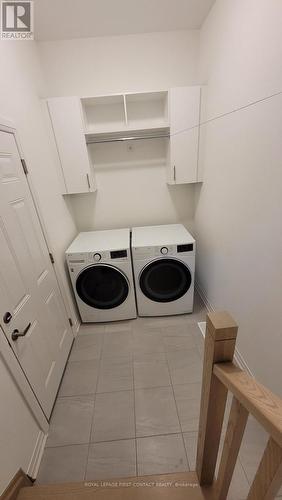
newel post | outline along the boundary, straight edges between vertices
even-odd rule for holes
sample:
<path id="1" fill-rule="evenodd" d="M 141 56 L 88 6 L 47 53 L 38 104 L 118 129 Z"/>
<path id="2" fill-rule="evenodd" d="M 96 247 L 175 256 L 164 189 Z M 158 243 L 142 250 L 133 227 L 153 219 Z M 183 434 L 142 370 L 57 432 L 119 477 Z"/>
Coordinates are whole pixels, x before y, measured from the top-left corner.
<path id="1" fill-rule="evenodd" d="M 227 389 L 217 378 L 213 373 L 213 367 L 215 363 L 232 361 L 234 355 L 238 326 L 227 312 L 208 313 L 207 318 L 205 342 L 202 386 L 199 428 L 197 450 L 196 471 L 201 485 L 209 485 L 213 483 L 220 439 L 225 409 L 227 394 Z"/>

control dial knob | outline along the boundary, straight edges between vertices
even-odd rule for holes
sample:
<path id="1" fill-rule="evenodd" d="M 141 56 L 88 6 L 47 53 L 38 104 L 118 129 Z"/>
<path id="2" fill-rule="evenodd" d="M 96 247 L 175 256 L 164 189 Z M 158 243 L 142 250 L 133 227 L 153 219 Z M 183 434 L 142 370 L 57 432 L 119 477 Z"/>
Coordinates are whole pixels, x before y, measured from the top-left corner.
<path id="1" fill-rule="evenodd" d="M 162 247 L 160 251 L 163 255 L 169 254 L 168 253 L 168 248 L 166 247 Z"/>
<path id="2" fill-rule="evenodd" d="M 94 261 L 96 261 L 97 262 L 101 260 L 101 254 L 99 253 L 95 253 L 93 257 Z"/>

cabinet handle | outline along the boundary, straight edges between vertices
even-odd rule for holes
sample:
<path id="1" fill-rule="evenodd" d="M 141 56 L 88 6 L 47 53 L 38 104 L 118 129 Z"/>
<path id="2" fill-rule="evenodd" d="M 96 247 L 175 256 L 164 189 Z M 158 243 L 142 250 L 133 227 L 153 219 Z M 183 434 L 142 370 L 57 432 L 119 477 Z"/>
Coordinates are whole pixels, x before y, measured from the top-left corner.
<path id="1" fill-rule="evenodd" d="M 13 341 L 15 341 L 19 338 L 17 337 L 22 337 L 26 335 L 31 326 L 31 323 L 29 323 L 26 328 L 25 328 L 23 332 L 20 333 L 18 329 L 16 329 L 13 331 L 11 336 Z"/>
<path id="2" fill-rule="evenodd" d="M 90 185 L 90 183 L 89 174 L 87 173 L 86 175 L 88 187 L 90 191 L 91 186 Z"/>
<path id="3" fill-rule="evenodd" d="M 174 164 L 173 169 L 173 179 L 175 183 L 176 181 L 176 168 Z"/>

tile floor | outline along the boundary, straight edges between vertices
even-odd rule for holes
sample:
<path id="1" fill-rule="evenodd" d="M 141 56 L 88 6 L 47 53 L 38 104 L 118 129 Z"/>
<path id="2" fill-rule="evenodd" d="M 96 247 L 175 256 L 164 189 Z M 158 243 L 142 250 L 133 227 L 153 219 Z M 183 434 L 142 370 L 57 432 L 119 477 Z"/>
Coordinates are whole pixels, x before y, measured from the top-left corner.
<path id="1" fill-rule="evenodd" d="M 48 483 L 89 480 L 137 475 L 155 474 L 189 470 L 194 470 L 196 449 L 202 369 L 203 339 L 197 322 L 205 320 L 206 309 L 196 296 L 194 313 L 190 315 L 156 318 L 140 318 L 130 321 L 97 325 L 83 325 L 75 342 L 65 372 L 51 419 L 50 431 L 36 483 Z M 251 417 L 247 427 L 229 496 L 230 500 L 245 499 L 266 442 L 266 436 Z"/>

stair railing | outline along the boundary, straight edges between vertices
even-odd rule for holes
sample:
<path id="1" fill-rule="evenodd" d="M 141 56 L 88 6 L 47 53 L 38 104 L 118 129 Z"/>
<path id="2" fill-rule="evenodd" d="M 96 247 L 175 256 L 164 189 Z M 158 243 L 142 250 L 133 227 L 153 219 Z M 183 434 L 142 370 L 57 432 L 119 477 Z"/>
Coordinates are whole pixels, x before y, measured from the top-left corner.
<path id="1" fill-rule="evenodd" d="M 247 500 L 269 500 L 275 497 L 282 483 L 282 400 L 233 363 L 238 327 L 230 315 L 224 311 L 220 313 L 211 313 L 207 315 L 200 415 L 196 466 L 196 470 L 201 486 L 212 486 L 214 500 L 226 500 L 249 414 L 253 416 L 264 428 L 270 436 L 248 495 Z M 233 398 L 223 447 L 217 476 L 215 480 L 215 472 L 224 417 L 228 390 L 233 394 Z"/>

